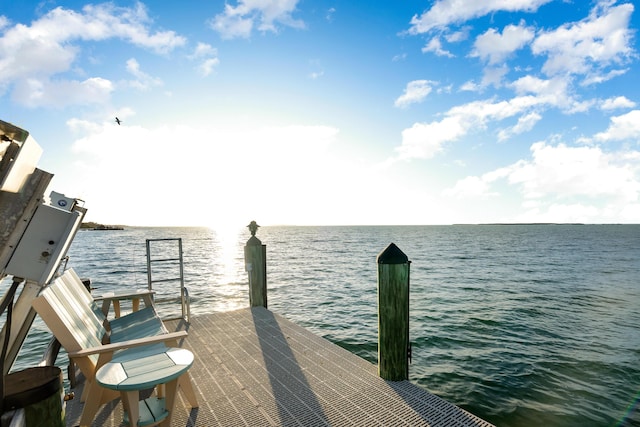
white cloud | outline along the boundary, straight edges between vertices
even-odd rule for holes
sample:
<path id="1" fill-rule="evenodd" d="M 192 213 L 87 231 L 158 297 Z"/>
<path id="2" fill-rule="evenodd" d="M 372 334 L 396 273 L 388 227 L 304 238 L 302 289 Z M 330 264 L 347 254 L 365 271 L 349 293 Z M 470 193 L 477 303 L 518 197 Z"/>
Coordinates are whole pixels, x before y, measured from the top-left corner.
<path id="1" fill-rule="evenodd" d="M 640 182 L 638 174 L 640 170 L 640 157 L 636 156 L 635 160 L 624 153 L 605 153 L 598 147 L 569 147 L 564 144 L 550 145 L 542 142 L 531 145 L 532 160 L 514 170 L 508 177 L 510 183 L 520 185 L 525 198 L 532 199 L 552 196 L 562 199 L 570 199 L 575 196 L 584 196 L 588 198 L 607 197 L 617 201 L 630 202 L 637 201 L 640 194 Z"/>
<path id="2" fill-rule="evenodd" d="M 566 113 L 572 114 L 585 111 L 595 104 L 595 100 L 591 100 L 581 101 L 576 99 L 569 93 L 570 89 L 570 80 L 564 76 L 558 76 L 548 79 L 542 79 L 533 76 L 527 75 L 513 82 L 509 85 L 518 95 L 528 94 L 532 94 L 539 98 L 545 104 L 562 109 Z"/>
<path id="3" fill-rule="evenodd" d="M 422 53 L 432 52 L 439 56 L 454 57 L 452 53 L 448 51 L 443 49 L 439 37 L 433 37 L 422 49 Z"/>
<path id="4" fill-rule="evenodd" d="M 529 108 L 542 104 L 545 101 L 532 96 L 519 96 L 506 101 L 493 102 L 491 101 L 476 101 L 451 108 L 446 114 L 450 116 L 458 116 L 464 118 L 464 121 L 474 126 L 483 126 L 487 120 L 501 120 L 521 113 Z"/>
<path id="5" fill-rule="evenodd" d="M 366 206 L 363 212 L 376 211 L 371 203 L 380 192 L 391 191 L 396 182 L 387 181 L 372 167 L 344 158 L 337 158 L 332 150 L 339 137 L 338 129 L 325 126 L 298 126 L 229 128 L 180 126 L 164 126 L 148 129 L 134 125 L 118 126 L 110 120 L 97 127 L 91 123 L 75 123 L 78 132 L 87 131 L 75 139 L 69 163 L 69 170 L 63 170 L 58 178 L 68 180 L 63 187 L 67 193 L 83 199 L 97 221 L 101 217 L 111 217 L 110 222 L 138 225 L 211 225 L 234 221 L 243 226 L 255 217 L 262 223 L 304 223 L 317 224 L 345 221 L 344 211 L 338 210 L 327 211 L 326 206 Z M 394 206 L 382 207 L 385 215 L 393 215 Z M 378 213 L 364 217 L 366 221 L 379 221 Z M 211 184 L 214 191 L 202 191 L 205 183 Z M 350 221 L 362 221 L 362 215 L 351 216 Z M 412 191 L 405 190 L 408 201 Z M 176 151 L 176 141 L 180 141 L 180 149 Z M 122 157 L 123 149 L 129 155 Z M 189 215 L 183 214 L 188 206 Z M 114 174 L 114 164 L 119 172 Z"/>
<path id="6" fill-rule="evenodd" d="M 498 134 L 498 140 L 503 141 L 510 138 L 514 135 L 523 133 L 532 130 L 536 123 L 542 119 L 542 116 L 536 112 L 532 112 L 521 116 L 518 120 L 517 124 L 510 128 L 501 130 Z"/>
<path id="7" fill-rule="evenodd" d="M 150 20 L 143 5 L 139 3 L 133 8 L 116 7 L 111 2 L 97 5 L 87 5 L 79 12 L 59 7 L 50 11 L 38 19 L 32 22 L 30 26 L 19 24 L 6 28 L 0 40 L 0 87 L 13 88 L 13 99 L 20 103 L 34 107 L 40 105 L 67 105 L 71 103 L 87 104 L 106 100 L 103 95 L 110 93 L 103 78 L 94 77 L 81 82 L 65 79 L 62 74 L 71 70 L 80 52 L 79 43 L 87 40 L 100 41 L 116 37 L 129 43 L 161 53 L 166 53 L 185 43 L 185 39 L 172 31 L 151 32 L 149 28 Z"/>
<path id="8" fill-rule="evenodd" d="M 636 103 L 630 100 L 624 96 L 615 97 L 609 98 L 603 101 L 600 107 L 603 110 L 611 110 L 623 108 L 632 108 L 636 106 Z"/>
<path id="9" fill-rule="evenodd" d="M 219 33 L 223 39 L 244 38 L 249 38 L 252 32 L 254 24 L 253 19 L 245 18 L 238 14 L 234 14 L 232 6 L 227 4 L 225 7 L 225 13 L 216 16 L 210 23 L 211 28 Z"/>
<path id="10" fill-rule="evenodd" d="M 606 131 L 599 133 L 594 136 L 595 140 L 604 141 L 635 139 L 637 143 L 640 139 L 640 110 L 633 110 L 625 114 L 611 118 L 611 123 Z"/>
<path id="11" fill-rule="evenodd" d="M 564 94 L 567 90 L 567 81 L 561 78 L 549 79 L 542 79 L 529 75 L 527 75 L 514 81 L 510 86 L 519 94 L 534 94 L 538 96 L 550 96 L 553 94 L 560 92 Z"/>
<path id="12" fill-rule="evenodd" d="M 199 42 L 196 47 L 192 55 L 189 56 L 189 59 L 198 59 L 206 57 L 217 56 L 217 50 L 210 45 L 206 43 Z"/>
<path id="13" fill-rule="evenodd" d="M 509 70 L 506 66 L 501 66 L 499 67 L 486 67 L 483 71 L 483 75 L 482 80 L 480 85 L 482 89 L 483 88 L 492 85 L 497 88 L 502 87 L 503 78 L 505 77 Z"/>
<path id="14" fill-rule="evenodd" d="M 610 65 L 623 64 L 632 54 L 633 50 L 631 46 L 632 32 L 628 26 L 634 6 L 630 3 L 609 7 L 609 3 L 601 3 L 592 10 L 588 18 L 576 23 L 568 23 L 554 30 L 542 32 L 532 43 L 532 52 L 537 55 L 546 54 L 548 58 L 542 68 L 543 72 L 551 76 L 565 73 L 580 74 L 599 74 L 601 69 Z"/>
<path id="15" fill-rule="evenodd" d="M 476 101 L 454 107 L 445 113 L 445 119 L 428 123 L 416 123 L 410 128 L 403 130 L 401 146 L 395 148 L 401 159 L 407 160 L 413 158 L 431 158 L 443 150 L 444 143 L 455 141 L 474 130 L 484 130 L 489 122 L 496 122 L 529 112 L 534 108 L 538 110 L 546 107 L 555 106 L 557 101 L 555 97 L 541 94 L 536 96 L 530 95 L 517 96 L 509 100 L 496 102 L 492 100 Z M 508 131 L 512 134 L 516 132 L 525 132 L 539 120 L 539 112 L 526 114 L 516 126 Z M 507 136 L 506 132 L 503 136 Z"/>
<path id="16" fill-rule="evenodd" d="M 597 104 L 597 99 L 589 99 L 581 101 L 575 99 L 571 99 L 571 103 L 568 108 L 563 109 L 567 114 L 571 114 L 582 113 L 586 112 Z"/>
<path id="17" fill-rule="evenodd" d="M 466 134 L 467 130 L 466 124 L 462 122 L 462 117 L 458 116 L 452 116 L 444 118 L 442 121 L 429 123 L 415 123 L 412 127 L 402 131 L 402 146 L 395 148 L 401 159 L 421 158 L 426 159 L 431 158 L 442 151 L 445 143 L 456 140 Z"/>
<path id="18" fill-rule="evenodd" d="M 592 71 L 588 73 L 580 84 L 583 86 L 587 86 L 602 83 L 612 79 L 625 74 L 630 70 L 627 68 L 624 69 L 617 69 L 604 73 L 598 70 Z"/>
<path id="19" fill-rule="evenodd" d="M 126 61 L 126 68 L 129 73 L 137 79 L 127 82 L 128 85 L 137 89 L 142 90 L 147 90 L 154 86 L 158 86 L 162 85 L 162 81 L 149 75 L 141 70 L 138 62 L 134 57 Z"/>
<path id="20" fill-rule="evenodd" d="M 242 38 L 246 38 L 250 37 L 254 27 L 259 31 L 264 32 L 268 31 L 275 32 L 279 31 L 276 24 L 282 25 L 294 28 L 305 28 L 304 22 L 293 18 L 292 14 L 296 9 L 297 4 L 299 0 L 239 0 L 236 7 L 229 4 L 225 4 L 224 12 L 217 15 L 209 22 L 211 28 L 218 32 L 223 39 Z"/>
<path id="21" fill-rule="evenodd" d="M 218 58 L 208 58 L 201 62 L 197 69 L 202 76 L 205 77 L 211 74 L 214 70 L 219 64 L 220 62 Z"/>
<path id="22" fill-rule="evenodd" d="M 534 38 L 534 30 L 521 22 L 518 26 L 512 25 L 507 25 L 501 34 L 492 28 L 477 37 L 474 44 L 474 48 L 471 54 L 472 57 L 479 57 L 491 65 L 503 62 L 508 56 L 528 43 Z"/>
<path id="23" fill-rule="evenodd" d="M 333 17 L 336 12 L 336 8 L 332 7 L 328 9 L 326 15 L 326 20 L 329 22 L 333 22 Z"/>
<path id="24" fill-rule="evenodd" d="M 448 93 L 447 94 L 452 92 L 453 86 L 452 84 L 442 87 L 439 87 L 436 92 L 439 94 L 446 93 Z"/>
<path id="25" fill-rule="evenodd" d="M 603 216 L 603 212 L 598 207 L 586 204 L 580 203 L 562 204 L 564 203 L 538 203 L 517 217 L 516 221 L 526 223 L 532 222 L 539 223 L 608 223 L 607 216 Z M 614 221 L 619 223 L 619 220 Z M 619 218 L 621 216 L 615 215 Z"/>
<path id="26" fill-rule="evenodd" d="M 500 193 L 492 190 L 491 185 L 498 180 L 508 177 L 512 169 L 518 166 L 518 164 L 503 168 L 488 172 L 480 176 L 468 176 L 457 181 L 454 187 L 446 189 L 442 192 L 446 196 L 460 199 L 477 198 L 485 199 L 490 198 L 499 197 Z"/>
<path id="27" fill-rule="evenodd" d="M 68 80 L 52 81 L 48 79 L 21 79 L 15 84 L 12 96 L 13 100 L 28 107 L 34 107 L 43 106 L 57 108 L 61 108 L 71 105 L 78 105 L 101 104 L 107 102 L 114 89 L 114 85 L 108 80 L 96 77 L 82 81 Z"/>
<path id="28" fill-rule="evenodd" d="M 203 77 L 210 75 L 219 64 L 220 62 L 217 56 L 218 55 L 218 51 L 210 45 L 205 43 L 199 42 L 194 50 L 193 54 L 189 55 L 188 59 L 200 62 L 196 68 Z"/>
<path id="29" fill-rule="evenodd" d="M 2 30 L 10 25 L 10 21 L 9 20 L 6 16 L 0 15 L 0 30 Z"/>
<path id="30" fill-rule="evenodd" d="M 505 66 L 493 67 L 484 67 L 482 77 L 479 83 L 472 80 L 467 81 L 460 86 L 460 91 L 478 92 L 482 92 L 489 86 L 493 86 L 496 88 L 502 87 L 504 78 L 508 73 L 510 69 Z"/>
<path id="31" fill-rule="evenodd" d="M 470 26 L 466 26 L 460 30 L 446 35 L 445 38 L 447 42 L 451 43 L 460 42 L 465 40 L 468 39 L 471 28 Z"/>
<path id="32" fill-rule="evenodd" d="M 490 182 L 482 177 L 472 176 L 468 176 L 456 182 L 455 186 L 452 188 L 444 190 L 443 193 L 446 196 L 462 199 L 475 198 L 481 198 L 494 197 L 498 195 L 498 193 L 490 191 Z"/>
<path id="33" fill-rule="evenodd" d="M 60 44 L 76 40 L 105 40 L 111 38 L 120 38 L 132 44 L 142 47 L 151 49 L 159 53 L 166 53 L 185 43 L 185 39 L 172 31 L 159 31 L 151 34 L 148 27 L 151 21 L 147 14 L 146 7 L 141 3 L 137 3 L 134 8 L 117 7 L 111 3 L 104 3 L 96 5 L 88 5 L 84 6 L 81 13 L 59 7 L 51 11 L 36 21 L 29 27 L 18 25 L 13 29 L 38 39 L 44 37 L 50 42 Z"/>
<path id="34" fill-rule="evenodd" d="M 519 11 L 534 12 L 541 6 L 552 0 L 491 0 L 462 2 L 458 0 L 439 0 L 434 3 L 432 7 L 419 16 L 415 15 L 411 20 L 411 26 L 408 33 L 415 34 L 419 34 L 428 32 L 433 29 L 441 28 L 473 18 L 484 16 L 499 11 L 514 12 Z"/>
<path id="35" fill-rule="evenodd" d="M 403 94 L 395 100 L 394 106 L 402 108 L 409 106 L 410 104 L 422 102 L 432 91 L 432 86 L 438 83 L 428 80 L 415 80 L 408 83 Z"/>
<path id="36" fill-rule="evenodd" d="M 474 92 L 479 91 L 483 88 L 478 84 L 472 81 L 466 81 L 468 82 L 463 83 L 460 88 L 461 91 L 465 91 Z"/>
<path id="37" fill-rule="evenodd" d="M 4 36 L 0 40 L 0 84 L 8 85 L 22 79 L 29 79 L 47 77 L 70 69 L 72 63 L 75 59 L 79 49 L 72 45 L 57 43 L 53 40 L 35 36 L 39 31 L 32 27 L 18 25 L 5 32 Z"/>
<path id="38" fill-rule="evenodd" d="M 102 124 L 96 123 L 81 119 L 76 118 L 72 118 L 66 121 L 67 127 L 75 134 L 81 134 L 98 133 L 102 131 Z"/>
<path id="39" fill-rule="evenodd" d="M 401 53 L 403 54 L 400 54 L 393 56 L 392 61 L 395 62 L 403 61 L 407 58 L 407 54 L 405 53 Z"/>
<path id="40" fill-rule="evenodd" d="M 637 223 L 637 217 L 631 216 L 638 211 L 640 196 L 640 151 L 607 153 L 596 147 L 570 147 L 561 143 L 555 145 L 540 141 L 531 146 L 531 159 L 518 161 L 509 166 L 477 176 L 469 176 L 459 181 L 451 188 L 444 191 L 445 195 L 464 198 L 496 196 L 492 186 L 502 180 L 517 189 L 521 194 L 526 211 L 516 219 L 525 222 L 602 222 L 624 220 Z"/>
<path id="41" fill-rule="evenodd" d="M 402 145 L 396 149 L 402 159 L 420 158 L 425 159 L 431 158 L 443 150 L 443 146 L 448 142 L 456 141 L 473 129 L 483 128 L 487 120 L 500 120 L 517 114 L 536 103 L 535 97 L 522 97 L 496 103 L 489 101 L 477 101 L 455 107 L 448 111 L 444 119 L 429 123 L 415 123 L 412 127 L 402 131 Z"/>

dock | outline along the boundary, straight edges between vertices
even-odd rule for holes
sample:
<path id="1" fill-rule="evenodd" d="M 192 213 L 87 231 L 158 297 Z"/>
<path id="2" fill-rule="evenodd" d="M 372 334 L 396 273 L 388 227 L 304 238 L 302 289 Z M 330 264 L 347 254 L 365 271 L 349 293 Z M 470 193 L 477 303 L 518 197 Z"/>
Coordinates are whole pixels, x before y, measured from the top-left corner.
<path id="1" fill-rule="evenodd" d="M 489 423 L 407 381 L 385 381 L 378 376 L 377 366 L 315 334 L 275 313 L 261 307 L 255 307 L 192 317 L 189 324 L 183 321 L 174 321 L 170 326 L 190 332 L 182 346 L 194 352 L 195 361 L 190 371 L 196 390 L 200 395 L 200 408 L 191 409 L 179 393 L 171 427 L 256 426 L 443 426 L 452 427 L 473 426 L 490 427 Z M 122 405 L 118 399 L 100 408 L 93 426 L 120 426 L 122 422 Z M 83 405 L 76 399 L 67 402 L 67 426 L 77 426 Z M 80 396 L 82 390 L 75 390 L 75 395 Z"/>

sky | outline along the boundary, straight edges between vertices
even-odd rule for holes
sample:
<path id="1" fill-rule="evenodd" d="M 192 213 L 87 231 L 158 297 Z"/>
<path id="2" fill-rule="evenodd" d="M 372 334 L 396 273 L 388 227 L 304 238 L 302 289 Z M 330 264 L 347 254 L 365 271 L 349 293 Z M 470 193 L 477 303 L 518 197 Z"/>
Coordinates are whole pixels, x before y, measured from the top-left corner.
<path id="1" fill-rule="evenodd" d="M 432 1 L 186 0 L 175 2 L 0 1 L 0 119 L 27 130 L 44 150 L 37 167 L 55 175 L 50 189 L 84 201 L 88 220 L 108 224 L 161 226 L 196 225 L 223 228 L 255 220 L 261 225 L 374 225 L 551 222 L 606 223 L 640 223 L 640 101 L 637 3 L 627 0 L 440 0 Z"/>

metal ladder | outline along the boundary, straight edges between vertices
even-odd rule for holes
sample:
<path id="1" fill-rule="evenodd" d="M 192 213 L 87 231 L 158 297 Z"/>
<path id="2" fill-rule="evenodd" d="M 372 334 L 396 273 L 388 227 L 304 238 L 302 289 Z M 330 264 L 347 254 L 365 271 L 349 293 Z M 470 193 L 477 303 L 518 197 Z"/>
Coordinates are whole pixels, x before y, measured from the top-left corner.
<path id="1" fill-rule="evenodd" d="M 190 299 L 188 291 L 184 284 L 183 254 L 181 238 L 163 238 L 161 239 L 146 239 L 147 274 L 148 288 L 151 292 L 154 283 L 171 282 L 179 282 L 180 286 L 180 300 L 182 317 L 177 317 L 165 318 L 162 320 L 172 320 L 183 319 L 190 322 Z M 164 242 L 173 242 L 177 242 L 178 250 L 178 257 L 158 258 L 152 259 L 151 243 Z M 152 264 L 176 264 L 179 270 L 178 277 L 163 277 L 159 279 L 154 279 L 152 272 Z M 173 297 L 161 300 L 154 299 L 155 302 L 164 303 L 174 301 Z"/>

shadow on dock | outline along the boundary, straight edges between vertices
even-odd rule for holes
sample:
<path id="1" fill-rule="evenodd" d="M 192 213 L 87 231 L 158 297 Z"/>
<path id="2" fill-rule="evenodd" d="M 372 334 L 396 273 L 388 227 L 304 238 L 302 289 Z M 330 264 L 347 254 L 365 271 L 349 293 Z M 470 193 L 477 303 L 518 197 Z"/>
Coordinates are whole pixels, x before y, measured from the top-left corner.
<path id="1" fill-rule="evenodd" d="M 325 414 L 292 350 L 286 337 L 275 318 L 272 312 L 265 310 L 251 310 L 256 332 L 264 361 L 264 365 L 269 377 L 271 388 L 278 410 L 279 419 L 276 425 L 284 425 L 293 424 L 296 419 L 296 414 L 292 414 L 288 407 L 288 402 L 296 399 L 300 399 L 305 415 L 304 419 L 297 420 L 305 425 L 330 425 L 329 420 Z M 282 381 L 286 378 L 286 382 Z"/>

